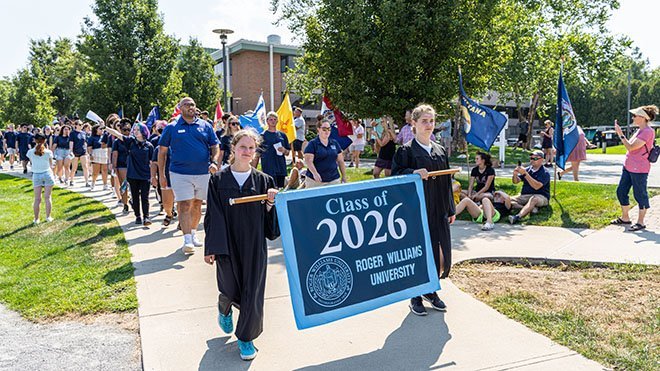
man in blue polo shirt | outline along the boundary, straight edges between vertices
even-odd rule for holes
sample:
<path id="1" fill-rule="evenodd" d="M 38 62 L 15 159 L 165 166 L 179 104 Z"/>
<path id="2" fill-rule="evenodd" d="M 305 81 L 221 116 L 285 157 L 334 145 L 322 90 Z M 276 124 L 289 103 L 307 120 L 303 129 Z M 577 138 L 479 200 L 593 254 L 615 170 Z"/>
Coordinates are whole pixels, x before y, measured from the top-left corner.
<path id="1" fill-rule="evenodd" d="M 219 169 L 218 160 L 219 151 L 218 146 L 218 140 L 212 126 L 206 121 L 195 117 L 196 107 L 194 100 L 188 96 L 180 101 L 181 116 L 177 121 L 165 127 L 159 142 L 158 167 L 161 188 L 168 189 L 165 167 L 168 153 L 170 154 L 170 177 L 171 185 L 179 211 L 179 220 L 184 236 L 184 243 L 182 247 L 183 254 L 194 254 L 194 247 L 202 246 L 201 242 L 195 235 L 201 216 L 202 201 L 206 199 L 209 177 Z"/>
<path id="2" fill-rule="evenodd" d="M 14 124 L 9 124 L 5 133 L 6 146 L 8 158 L 10 165 L 10 169 L 14 170 L 13 169 L 13 165 L 16 158 L 17 151 L 16 150 L 16 134 L 17 134 L 14 130 Z"/>
<path id="3" fill-rule="evenodd" d="M 543 165 L 545 156 L 543 152 L 539 150 L 535 150 L 530 155 L 530 166 L 526 168 L 519 166 L 514 169 L 512 179 L 513 185 L 523 181 L 523 185 L 520 195 L 511 198 L 512 208 L 516 208 L 521 209 L 519 215 L 509 215 L 509 223 L 514 224 L 520 221 L 520 219 L 540 208 L 548 205 L 550 196 L 550 175 Z"/>

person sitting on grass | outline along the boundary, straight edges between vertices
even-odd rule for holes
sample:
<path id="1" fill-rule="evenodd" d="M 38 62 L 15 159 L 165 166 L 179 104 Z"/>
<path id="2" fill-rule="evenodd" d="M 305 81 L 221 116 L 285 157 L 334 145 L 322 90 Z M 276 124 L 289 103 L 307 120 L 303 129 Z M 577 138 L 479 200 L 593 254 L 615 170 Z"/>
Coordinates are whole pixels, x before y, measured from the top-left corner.
<path id="1" fill-rule="evenodd" d="M 512 180 L 513 184 L 523 183 L 521 194 L 511 199 L 512 207 L 521 210 L 518 215 L 509 215 L 509 221 L 512 225 L 518 222 L 524 217 L 531 213 L 535 213 L 540 207 L 548 206 L 550 195 L 550 175 L 543 165 L 544 157 L 544 153 L 539 150 L 535 150 L 530 155 L 530 165 L 526 169 L 519 165 L 513 170 Z"/>
<path id="2" fill-rule="evenodd" d="M 492 166 L 492 161 L 490 153 L 481 152 L 477 152 L 475 159 L 476 166 L 471 170 L 469 182 L 467 191 L 464 192 L 464 195 L 476 202 L 480 201 L 484 198 L 488 198 L 492 201 L 495 190 L 495 171 Z"/>
<path id="3" fill-rule="evenodd" d="M 480 205 L 471 199 L 466 197 L 456 205 L 456 214 L 458 215 L 466 209 L 475 223 L 483 223 L 485 218 L 485 223 L 481 225 L 481 230 L 488 231 L 494 229 L 494 224 L 498 222 L 501 217 L 507 217 L 510 213 L 512 205 L 510 197 L 504 192 L 500 191 L 496 191 L 494 194 L 494 201 L 492 201 L 488 198 L 483 198 Z"/>

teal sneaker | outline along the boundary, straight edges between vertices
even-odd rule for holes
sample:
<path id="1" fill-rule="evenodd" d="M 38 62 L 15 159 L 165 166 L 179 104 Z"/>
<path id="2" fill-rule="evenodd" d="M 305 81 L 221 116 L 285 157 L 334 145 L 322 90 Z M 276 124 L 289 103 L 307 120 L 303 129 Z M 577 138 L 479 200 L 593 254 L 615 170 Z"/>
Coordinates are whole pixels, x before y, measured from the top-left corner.
<path id="1" fill-rule="evenodd" d="M 252 341 L 244 342 L 240 340 L 238 340 L 238 345 L 241 359 L 246 361 L 251 360 L 253 360 L 256 356 L 257 355 L 257 351 L 254 346 Z"/>
<path id="2" fill-rule="evenodd" d="M 218 317 L 218 322 L 220 327 L 225 333 L 229 334 L 233 332 L 233 324 L 232 311 L 231 309 L 228 315 L 223 315 L 221 312 Z"/>

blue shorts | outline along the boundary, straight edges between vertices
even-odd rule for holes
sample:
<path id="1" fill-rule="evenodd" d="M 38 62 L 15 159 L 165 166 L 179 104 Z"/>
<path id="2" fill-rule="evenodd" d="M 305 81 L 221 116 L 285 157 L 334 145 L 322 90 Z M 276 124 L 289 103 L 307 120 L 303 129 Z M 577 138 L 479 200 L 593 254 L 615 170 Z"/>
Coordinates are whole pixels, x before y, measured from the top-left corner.
<path id="1" fill-rule="evenodd" d="M 48 171 L 40 173 L 33 173 L 32 176 L 33 186 L 36 187 L 43 186 L 41 187 L 50 186 L 54 186 L 55 182 L 54 176 L 51 170 Z"/>

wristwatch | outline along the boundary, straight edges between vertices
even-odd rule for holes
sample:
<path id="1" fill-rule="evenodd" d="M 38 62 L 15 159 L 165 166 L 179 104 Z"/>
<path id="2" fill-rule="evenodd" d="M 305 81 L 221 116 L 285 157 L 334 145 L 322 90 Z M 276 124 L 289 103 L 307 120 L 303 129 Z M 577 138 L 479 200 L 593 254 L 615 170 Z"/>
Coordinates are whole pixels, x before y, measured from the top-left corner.
<path id="1" fill-rule="evenodd" d="M 218 162 L 214 160 L 215 161 L 211 161 L 211 163 L 217 166 L 218 166 Z"/>
<path id="2" fill-rule="evenodd" d="M 626 137 L 622 135 L 620 136 L 619 136 L 621 140 L 625 139 Z"/>

